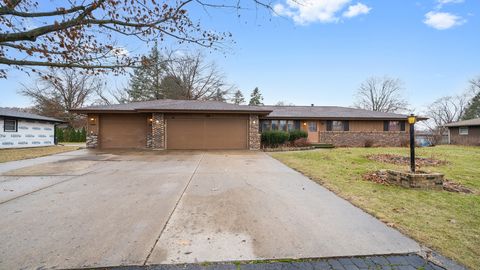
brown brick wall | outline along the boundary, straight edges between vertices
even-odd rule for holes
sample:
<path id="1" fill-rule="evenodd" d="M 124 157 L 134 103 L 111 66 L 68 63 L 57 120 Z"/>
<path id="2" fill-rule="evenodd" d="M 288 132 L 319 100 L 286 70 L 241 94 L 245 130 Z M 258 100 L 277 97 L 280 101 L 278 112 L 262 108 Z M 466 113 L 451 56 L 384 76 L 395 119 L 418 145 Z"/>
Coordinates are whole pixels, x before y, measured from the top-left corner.
<path id="1" fill-rule="evenodd" d="M 322 143 L 332 144 L 336 146 L 355 147 L 363 147 L 370 143 L 371 143 L 371 146 L 404 146 L 408 145 L 408 133 L 404 132 L 370 132 L 348 131 L 344 132 L 326 131 L 320 131 L 319 134 L 319 142 Z"/>
<path id="2" fill-rule="evenodd" d="M 166 129 L 166 123 L 165 118 L 163 113 L 153 113 L 152 116 L 152 121 L 151 142 L 151 148 L 154 149 L 160 150 L 165 149 Z M 148 143 L 148 134 L 147 136 L 147 145 Z"/>
<path id="3" fill-rule="evenodd" d="M 259 120 L 258 115 L 250 115 L 249 120 L 249 149 L 252 150 L 259 150 L 260 148 L 261 139 L 261 135 L 259 131 Z"/>
<path id="4" fill-rule="evenodd" d="M 450 130 L 450 144 L 463 145 L 467 145 L 480 146 L 480 126 L 470 126 L 468 131 L 468 135 L 459 135 L 459 127 L 455 127 L 449 128 Z"/>

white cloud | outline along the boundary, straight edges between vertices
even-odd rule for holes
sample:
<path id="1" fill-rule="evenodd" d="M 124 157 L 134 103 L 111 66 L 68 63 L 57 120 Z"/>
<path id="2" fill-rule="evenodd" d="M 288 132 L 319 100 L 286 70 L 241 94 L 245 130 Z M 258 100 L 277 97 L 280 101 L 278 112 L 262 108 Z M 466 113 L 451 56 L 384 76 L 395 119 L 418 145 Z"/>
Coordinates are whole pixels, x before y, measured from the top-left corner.
<path id="1" fill-rule="evenodd" d="M 370 12 L 371 8 L 361 3 L 357 3 L 357 4 L 349 6 L 347 11 L 346 11 L 342 14 L 344 18 L 345 17 L 350 18 L 363 14 L 367 14 Z"/>
<path id="2" fill-rule="evenodd" d="M 293 0 L 286 0 L 285 4 L 277 4 L 273 7 L 276 14 L 289 17 L 293 19 L 296 24 L 307 24 L 315 22 L 328 23 L 339 21 L 339 13 L 347 7 L 351 0 L 305 0 L 301 1 Z M 370 8 L 360 3 L 349 7 L 347 11 L 343 14 L 352 14 L 352 16 L 344 16 L 349 18 L 357 15 L 369 13 Z"/>
<path id="3" fill-rule="evenodd" d="M 464 0 L 437 0 L 437 4 L 436 8 L 439 9 L 441 9 L 444 5 L 453 4 L 459 4 L 464 2 Z"/>
<path id="4" fill-rule="evenodd" d="M 462 24 L 466 22 L 462 17 L 450 13 L 444 12 L 439 12 L 431 11 L 427 13 L 426 12 L 424 23 L 429 26 L 438 30 L 445 30 Z"/>

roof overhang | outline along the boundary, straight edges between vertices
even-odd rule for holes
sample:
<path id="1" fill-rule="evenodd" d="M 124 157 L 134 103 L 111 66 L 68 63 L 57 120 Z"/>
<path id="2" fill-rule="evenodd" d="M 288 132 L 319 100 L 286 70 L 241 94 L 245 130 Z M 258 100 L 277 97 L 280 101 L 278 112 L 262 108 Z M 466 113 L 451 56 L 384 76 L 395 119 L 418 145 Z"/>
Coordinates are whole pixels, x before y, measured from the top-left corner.
<path id="1" fill-rule="evenodd" d="M 6 115 L 0 115 L 0 118 L 15 119 L 31 120 L 34 121 L 48 122 L 55 123 L 65 123 L 67 122 L 62 120 L 56 119 L 41 119 L 25 117 L 12 116 Z"/>
<path id="2" fill-rule="evenodd" d="M 268 116 L 260 118 L 263 119 L 267 119 L 278 120 L 282 119 L 293 120 L 365 120 L 372 121 L 376 120 L 381 121 L 392 120 L 390 121 L 399 120 L 397 121 L 403 120 L 407 121 L 407 118 L 390 118 L 384 117 L 380 118 L 366 117 L 340 117 L 342 116 L 334 117 L 305 117 L 277 116 Z M 422 117 L 417 117 L 417 120 L 420 121 L 428 120 L 428 118 Z"/>
<path id="3" fill-rule="evenodd" d="M 124 110 L 101 110 L 79 109 L 72 109 L 69 111 L 82 114 L 106 114 L 104 113 L 112 114 L 119 113 L 117 114 L 138 113 L 150 113 L 154 112 L 163 113 L 191 113 L 200 114 L 204 113 L 213 114 L 250 114 L 263 115 L 267 115 L 273 111 L 269 110 L 200 110 L 170 109 L 166 110 L 162 109 L 146 109 Z"/>

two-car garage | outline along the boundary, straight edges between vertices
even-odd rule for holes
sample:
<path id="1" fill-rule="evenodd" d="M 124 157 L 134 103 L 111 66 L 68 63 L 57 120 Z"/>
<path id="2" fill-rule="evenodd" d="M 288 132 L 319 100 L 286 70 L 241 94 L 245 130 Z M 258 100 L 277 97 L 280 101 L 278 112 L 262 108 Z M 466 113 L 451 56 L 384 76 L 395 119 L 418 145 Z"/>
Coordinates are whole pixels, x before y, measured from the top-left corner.
<path id="1" fill-rule="evenodd" d="M 248 115 L 234 114 L 230 115 L 226 114 L 165 114 L 165 135 L 166 149 L 199 149 L 203 150 L 214 149 L 248 149 Z M 100 118 L 100 130 L 99 143 L 101 148 L 145 148 L 147 145 L 147 139 L 151 125 L 151 114 L 138 114 L 103 114 Z"/>
<path id="2" fill-rule="evenodd" d="M 167 149 L 247 149 L 248 145 L 248 117 L 240 115 L 238 116 L 234 115 L 230 116 L 226 115 L 172 115 L 166 117 L 166 141 Z"/>

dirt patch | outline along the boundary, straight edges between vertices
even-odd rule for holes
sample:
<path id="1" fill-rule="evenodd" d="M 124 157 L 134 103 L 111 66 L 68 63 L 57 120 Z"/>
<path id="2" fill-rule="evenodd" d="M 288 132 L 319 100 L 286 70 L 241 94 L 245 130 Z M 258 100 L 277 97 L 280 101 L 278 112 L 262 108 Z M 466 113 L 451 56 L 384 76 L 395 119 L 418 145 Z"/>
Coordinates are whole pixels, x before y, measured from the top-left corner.
<path id="1" fill-rule="evenodd" d="M 383 163 L 388 163 L 400 165 L 406 165 L 410 164 L 410 157 L 391 154 L 379 154 L 375 155 L 371 155 L 365 156 L 370 160 L 371 160 Z M 428 158 L 416 157 L 415 162 L 416 162 L 416 166 L 438 166 L 447 164 L 449 163 L 445 160 L 440 160 L 432 158 Z"/>
<path id="2" fill-rule="evenodd" d="M 363 180 L 373 182 L 379 184 L 385 185 L 389 185 L 387 178 L 388 177 L 386 171 L 380 170 L 382 171 L 371 172 L 364 174 L 362 177 Z M 443 184 L 443 190 L 450 192 L 464 193 L 469 194 L 474 192 L 470 189 L 462 185 L 451 180 L 444 179 Z"/>

